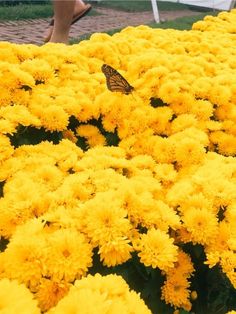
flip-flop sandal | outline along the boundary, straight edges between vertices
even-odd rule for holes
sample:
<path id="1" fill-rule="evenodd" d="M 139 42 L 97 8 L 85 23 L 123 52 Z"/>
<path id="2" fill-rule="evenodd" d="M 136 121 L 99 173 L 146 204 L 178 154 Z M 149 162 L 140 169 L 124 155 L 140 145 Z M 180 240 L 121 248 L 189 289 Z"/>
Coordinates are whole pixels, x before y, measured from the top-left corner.
<path id="1" fill-rule="evenodd" d="M 93 7 L 89 4 L 87 4 L 84 10 L 81 12 L 73 16 L 73 18 L 71 24 L 72 25 L 78 21 L 80 19 L 88 14 L 92 8 Z"/>
<path id="2" fill-rule="evenodd" d="M 73 16 L 71 24 L 72 25 L 82 18 L 83 17 L 89 13 L 89 12 L 92 8 L 93 7 L 89 4 L 87 4 L 84 9 L 84 10 L 81 11 Z M 53 28 L 52 28 L 48 35 L 44 38 L 44 42 L 48 42 L 50 40 Z M 50 27 L 54 26 L 54 18 L 52 18 L 49 24 Z"/>

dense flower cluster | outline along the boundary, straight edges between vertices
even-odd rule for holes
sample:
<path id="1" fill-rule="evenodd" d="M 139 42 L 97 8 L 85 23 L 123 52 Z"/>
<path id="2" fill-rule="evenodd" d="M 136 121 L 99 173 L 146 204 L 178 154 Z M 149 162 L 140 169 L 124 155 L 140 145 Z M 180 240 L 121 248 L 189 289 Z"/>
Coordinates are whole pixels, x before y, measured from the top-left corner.
<path id="1" fill-rule="evenodd" d="M 151 311 L 147 307 L 143 301 L 135 291 L 129 289 L 129 287 L 122 277 L 115 275 L 102 276 L 98 274 L 94 276 L 88 275 L 88 277 L 75 282 L 74 285 L 67 289 L 67 294 L 58 304 L 46 313 L 51 314 L 80 313 L 94 313 L 95 308 L 97 313 L 109 314 L 114 313 L 125 313 L 130 314 L 134 313 L 143 314 L 151 314 Z M 33 300 L 33 295 L 24 285 L 8 279 L 2 279 L 0 282 L 0 294 L 1 312 L 11 314 L 15 313 L 30 314 L 40 314 L 41 312 L 37 304 L 36 300 Z M 55 300 L 49 300 L 52 296 L 52 291 L 54 291 L 55 296 L 59 297 L 63 290 L 63 284 L 55 283 L 53 286 L 48 279 L 48 283 L 44 281 L 44 290 L 39 292 L 42 299 L 40 303 L 41 308 L 46 308 L 50 303 L 51 307 Z"/>
<path id="2" fill-rule="evenodd" d="M 102 276 L 97 273 L 94 277 L 89 275 L 81 280 L 76 281 L 74 285 L 70 290 L 66 297 L 63 298 L 52 310 L 48 311 L 48 314 L 62 314 L 71 312 L 72 313 L 94 313 L 96 308 L 96 313 L 113 314 L 125 313 L 130 314 L 134 313 L 143 314 L 151 314 L 151 312 L 140 298 L 137 293 L 129 289 L 129 287 L 120 276 L 114 275 Z"/>
<path id="3" fill-rule="evenodd" d="M 231 34 L 236 13 L 232 11 L 195 24 L 193 31 L 184 31 L 153 29 L 145 26 L 129 27 L 112 36 L 105 34 L 94 34 L 91 39 L 72 46 L 49 44 L 39 47 L 32 45 L 17 45 L 0 42 L 0 182 L 3 190 L 0 199 L 0 237 L 9 242 L 5 250 L 0 253 L 0 283 L 3 287 L 4 307 L 13 306 L 9 301 L 8 289 L 14 291 L 13 296 L 19 295 L 20 301 L 15 303 L 15 312 L 29 313 L 47 312 L 51 314 L 66 313 L 65 309 L 74 313 L 93 313 L 96 306 L 96 313 L 146 313 L 150 312 L 139 296 L 129 288 L 120 277 L 112 276 L 89 275 L 95 251 L 104 266 L 111 267 L 123 264 L 136 255 L 142 265 L 161 270 L 164 280 L 161 290 L 161 299 L 175 308 L 191 309 L 191 278 L 195 271 L 190 255 L 183 250 L 184 244 L 201 245 L 206 255 L 205 263 L 211 267 L 218 265 L 236 289 L 236 162 L 235 158 L 236 150 L 236 61 L 235 38 Z M 134 91 L 128 95 L 110 92 L 107 88 L 101 67 L 104 63 L 114 66 L 134 87 Z M 56 134 L 59 139 L 57 145 L 44 139 L 32 146 L 28 136 L 31 131 L 48 135 Z M 108 145 L 112 135 L 117 141 L 117 147 Z M 210 21 L 213 31 L 204 26 L 206 21 Z M 38 302 L 38 308 L 30 292 Z"/>
<path id="4" fill-rule="evenodd" d="M 20 284 L 16 281 L 11 281 L 8 279 L 4 279 L 0 280 L 0 296 L 1 312 L 3 313 L 7 313 L 11 314 L 15 313 L 30 314 L 40 314 L 41 312 L 37 305 L 37 304 L 36 300 L 33 300 L 33 296 L 27 288 L 22 284 Z"/>
<path id="5" fill-rule="evenodd" d="M 233 9 L 230 14 L 227 12 L 223 12 L 219 13 L 216 17 L 211 16 L 207 16 L 201 21 L 199 21 L 193 24 L 192 29 L 196 30 L 205 31 L 215 31 L 223 33 L 228 33 L 235 34 L 236 32 L 235 21 L 236 23 L 236 9 Z"/>
<path id="6" fill-rule="evenodd" d="M 13 134 L 19 125 L 26 127 L 30 125 L 38 128 L 42 127 L 50 131 L 65 131 L 72 115 L 81 122 L 87 122 L 100 117 L 105 131 L 110 132 L 116 130 L 121 141 L 120 145 L 134 155 L 145 153 L 151 155 L 159 162 L 176 162 L 181 165 L 187 163 L 199 163 L 207 148 L 225 155 L 236 155 L 235 126 L 235 91 L 236 87 L 235 74 L 235 38 L 228 34 L 217 32 L 217 44 L 215 32 L 183 31 L 154 29 L 143 26 L 135 28 L 130 27 L 112 36 L 104 34 L 94 34 L 90 40 L 70 47 L 61 47 L 55 51 L 54 45 L 49 44 L 42 47 L 30 46 L 20 46 L 4 43 L 0 44 L 1 74 L 1 93 L 0 130 L 2 134 Z M 136 89 L 130 96 L 108 91 L 105 84 L 105 78 L 101 70 L 102 63 L 108 63 L 121 72 Z M 74 136 L 86 136 L 89 145 L 104 144 L 105 140 L 97 129 L 80 126 Z M 186 152 L 190 152 L 188 162 L 185 157 Z M 228 16 L 235 16 L 235 13 L 223 13 Z M 150 98 L 155 103 L 150 106 Z M 142 124 L 138 123 L 142 118 Z"/>

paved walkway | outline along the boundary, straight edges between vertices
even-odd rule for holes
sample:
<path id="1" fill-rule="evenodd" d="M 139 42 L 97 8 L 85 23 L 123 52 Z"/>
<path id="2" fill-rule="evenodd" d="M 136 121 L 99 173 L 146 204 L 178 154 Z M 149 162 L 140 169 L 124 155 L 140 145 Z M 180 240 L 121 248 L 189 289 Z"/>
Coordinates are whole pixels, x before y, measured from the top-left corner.
<path id="1" fill-rule="evenodd" d="M 112 29 L 123 28 L 129 25 L 131 26 L 135 26 L 149 23 L 154 21 L 153 13 L 151 11 L 147 12 L 137 12 L 133 13 L 104 8 L 100 8 L 96 7 L 95 10 L 100 14 L 93 16 L 86 16 L 72 26 L 70 33 L 70 38 L 77 38 L 83 35 L 98 32 L 104 32 Z M 34 20 L 10 21 L 0 21 L 0 41 L 8 41 L 13 43 L 38 44 L 43 44 L 43 36 L 48 26 L 49 19 L 36 19 Z M 181 11 L 164 11 L 160 13 L 161 20 L 173 20 L 179 17 L 194 15 L 200 14 L 199 12 L 187 10 Z"/>

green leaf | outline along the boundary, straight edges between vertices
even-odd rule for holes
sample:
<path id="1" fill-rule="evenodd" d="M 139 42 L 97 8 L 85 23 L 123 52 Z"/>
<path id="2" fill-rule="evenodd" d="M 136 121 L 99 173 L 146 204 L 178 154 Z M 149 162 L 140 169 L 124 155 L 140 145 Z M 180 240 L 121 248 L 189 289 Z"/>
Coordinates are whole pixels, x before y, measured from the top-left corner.
<path id="1" fill-rule="evenodd" d="M 179 313 L 180 314 L 188 314 L 191 313 L 183 309 L 181 309 Z"/>
<path id="2" fill-rule="evenodd" d="M 160 98 L 156 98 L 152 97 L 150 99 L 150 103 L 153 108 L 154 106 L 154 108 L 167 106 L 167 104 L 163 102 Z"/>
<path id="3" fill-rule="evenodd" d="M 2 181 L 1 183 L 0 181 L 0 198 L 3 197 L 3 189 L 5 182 L 6 181 Z"/>
<path id="4" fill-rule="evenodd" d="M 0 240 L 0 252 L 2 252 L 6 249 L 7 245 L 9 242 L 9 240 L 2 238 Z"/>
<path id="5" fill-rule="evenodd" d="M 108 146 L 118 146 L 120 140 L 116 132 L 112 133 L 106 132 L 107 133 L 103 134 L 105 136 L 106 140 Z"/>
<path id="6" fill-rule="evenodd" d="M 62 138 L 62 133 L 60 132 L 55 131 L 53 132 L 47 131 L 43 128 L 39 129 L 31 126 L 27 127 L 20 125 L 17 130 L 17 132 L 12 135 L 9 135 L 10 140 L 12 145 L 16 148 L 22 145 L 34 145 L 38 144 L 43 141 L 50 141 L 54 143 L 54 144 L 58 144 L 59 142 Z"/>

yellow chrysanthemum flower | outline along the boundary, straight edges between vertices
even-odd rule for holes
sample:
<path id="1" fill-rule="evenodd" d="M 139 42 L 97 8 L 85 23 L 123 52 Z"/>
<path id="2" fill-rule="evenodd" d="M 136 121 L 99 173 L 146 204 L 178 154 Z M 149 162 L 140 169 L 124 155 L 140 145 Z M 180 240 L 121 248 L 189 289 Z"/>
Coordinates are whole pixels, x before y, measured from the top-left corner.
<path id="1" fill-rule="evenodd" d="M 131 253 L 134 249 L 133 248 L 129 243 L 130 241 L 124 237 L 122 238 L 114 238 L 113 240 L 103 244 L 100 247 L 99 245 L 99 249 L 98 253 L 100 254 L 100 258 L 104 265 L 109 266 L 107 267 L 115 266 L 121 264 L 125 262 L 131 258 Z"/>
<path id="2" fill-rule="evenodd" d="M 214 267 L 218 262 L 219 264 L 220 258 L 220 252 L 216 251 L 214 252 L 212 252 L 206 253 L 207 260 L 204 263 L 208 265 L 210 269 L 211 268 Z"/>
<path id="3" fill-rule="evenodd" d="M 30 60 L 31 59 L 26 60 L 21 64 L 20 68 L 27 73 L 30 73 L 33 77 L 36 83 L 46 83 L 49 79 L 53 77 L 54 73 L 53 74 L 53 69 L 49 63 L 44 60 L 35 58 Z"/>
<path id="4" fill-rule="evenodd" d="M 5 160 L 9 158 L 13 153 L 14 152 L 14 148 L 11 145 L 9 138 L 7 136 L 0 134 L 0 161 L 1 163 Z"/>
<path id="5" fill-rule="evenodd" d="M 88 201 L 82 208 L 83 212 L 84 226 L 84 230 L 94 245 L 104 245 L 110 241 L 114 241 L 119 238 L 127 237 L 131 229 L 131 225 L 129 220 L 127 218 L 127 210 L 122 207 L 122 199 L 116 198 L 115 201 L 116 193 L 100 193 L 93 199 Z"/>
<path id="6" fill-rule="evenodd" d="M 229 244 L 231 233 L 231 229 L 230 224 L 226 223 L 225 218 L 223 221 L 219 222 L 216 235 L 214 239 L 211 244 L 207 246 L 207 252 L 212 253 L 221 252 L 229 249 Z"/>
<path id="7" fill-rule="evenodd" d="M 0 133 L 4 135 L 5 134 L 11 134 L 15 133 L 15 132 L 17 128 L 17 123 L 10 122 L 9 120 L 4 119 L 0 119 Z"/>
<path id="8" fill-rule="evenodd" d="M 97 145 L 102 145 L 102 146 L 106 144 L 106 140 L 105 137 L 104 137 L 96 126 L 90 125 L 86 124 L 88 125 L 83 125 L 79 126 L 76 130 L 76 134 L 81 137 L 85 137 L 89 147 L 93 147 Z"/>
<path id="9" fill-rule="evenodd" d="M 38 112 L 36 113 L 35 113 L 40 120 L 42 125 L 46 130 L 53 131 L 63 131 L 67 126 L 69 122 L 69 117 L 67 113 L 61 108 L 55 105 L 51 105 L 46 107 L 42 110 L 42 108 L 38 108 Z"/>
<path id="10" fill-rule="evenodd" d="M 13 236 L 5 251 L 1 255 L 1 259 L 3 266 L 3 276 L 12 279 L 17 279 L 20 283 L 25 283 L 27 287 L 33 288 L 37 286 L 42 276 L 43 268 L 43 262 L 42 258 L 45 247 L 45 239 L 41 233 L 34 235 L 28 232 L 30 236 L 26 238 L 26 235 L 21 234 L 21 228 L 19 228 L 17 234 Z M 22 231 L 25 229 L 23 227 Z"/>
<path id="11" fill-rule="evenodd" d="M 236 253 L 234 251 L 228 250 L 224 250 L 226 251 L 221 252 L 220 259 L 220 266 L 221 266 L 223 271 L 227 274 L 228 273 L 234 272 L 234 271 L 236 267 Z"/>
<path id="12" fill-rule="evenodd" d="M 204 158 L 205 152 L 204 146 L 192 139 L 185 138 L 185 139 L 180 140 L 182 141 L 176 143 L 175 148 L 175 158 L 178 163 L 184 166 L 189 165 L 201 163 Z M 188 157 L 188 158 L 185 157 L 189 156 Z"/>
<path id="13" fill-rule="evenodd" d="M 217 218 L 214 213 L 213 213 L 206 209 L 190 208 L 189 209 L 189 210 L 184 213 L 182 219 L 187 230 L 191 235 L 192 240 L 194 243 L 205 244 L 211 243 L 211 242 L 214 238 L 217 232 Z"/>
<path id="14" fill-rule="evenodd" d="M 191 112 L 196 115 L 197 118 L 202 120 L 206 120 L 211 118 L 213 114 L 214 109 L 213 108 L 213 104 L 210 102 L 206 100 L 196 100 L 198 101 L 194 102 Z"/>
<path id="15" fill-rule="evenodd" d="M 187 278 L 191 276 L 194 271 L 194 267 L 190 257 L 189 255 L 181 250 L 179 250 L 178 255 L 178 259 L 176 263 L 175 261 L 175 267 L 167 272 L 167 276 L 172 276 L 177 273 L 181 274 L 185 277 Z"/>
<path id="16" fill-rule="evenodd" d="M 76 279 L 80 278 L 86 274 L 89 268 L 92 264 L 92 247 L 83 234 L 80 233 L 75 230 L 69 228 L 64 230 L 63 229 L 59 229 L 47 236 L 47 244 L 46 251 L 44 247 L 43 253 L 42 260 L 44 267 L 43 272 L 44 276 L 48 277 L 55 281 L 64 280 L 68 282 L 72 282 Z"/>
<path id="17" fill-rule="evenodd" d="M 171 103 L 176 95 L 178 94 L 180 89 L 179 88 L 175 82 L 166 82 L 166 83 L 160 86 L 159 93 L 159 97 L 166 103 Z"/>
<path id="18" fill-rule="evenodd" d="M 157 164 L 155 168 L 155 177 L 160 180 L 163 185 L 168 187 L 168 184 L 174 183 L 177 177 L 177 172 L 172 164 Z"/>
<path id="19" fill-rule="evenodd" d="M 40 167 L 37 168 L 32 175 L 30 175 L 35 182 L 39 182 L 40 183 L 46 187 L 51 191 L 56 190 L 57 187 L 59 187 L 65 177 L 65 174 L 61 171 L 58 168 L 58 167 L 50 165 L 44 165 Z"/>
<path id="20" fill-rule="evenodd" d="M 152 154 L 155 160 L 160 163 L 170 163 L 174 162 L 174 143 L 171 138 L 167 138 L 155 137 L 155 140 L 153 137 L 153 142 L 149 144 L 151 145 L 152 143 L 152 147 L 153 151 Z"/>
<path id="21" fill-rule="evenodd" d="M 42 278 L 39 284 L 35 290 L 35 297 L 38 302 L 40 309 L 44 312 L 57 305 L 58 302 L 67 294 L 69 290 L 71 285 L 66 282 L 61 281 L 57 282 L 50 280 L 51 279 Z"/>
<path id="22" fill-rule="evenodd" d="M 141 235 L 139 246 L 139 251 L 138 256 L 140 257 L 140 261 L 146 265 L 144 266 L 151 266 L 154 268 L 158 268 L 162 270 L 167 271 L 175 265 L 173 264 L 177 261 L 178 249 L 173 243 L 175 241 L 169 237 L 165 232 L 158 230 L 154 229 L 150 229 L 146 234 Z"/>
<path id="23" fill-rule="evenodd" d="M 175 133 L 183 130 L 192 126 L 196 126 L 197 124 L 197 120 L 194 114 L 179 114 L 178 117 L 171 122 L 171 129 L 172 133 Z"/>
<path id="24" fill-rule="evenodd" d="M 1 109 L 1 116 L 5 119 L 9 121 L 11 123 L 18 125 L 26 126 L 33 125 L 37 127 L 39 127 L 41 126 L 40 121 L 37 117 L 32 114 L 28 108 L 23 105 L 17 104 L 16 104 L 12 106 L 7 106 Z"/>
<path id="25" fill-rule="evenodd" d="M 48 311 L 48 314 L 62 314 L 70 312 L 78 314 L 87 313 L 94 313 L 94 309 L 96 309 L 96 313 L 108 313 L 111 305 L 111 301 L 106 299 L 106 294 L 100 294 L 99 292 L 91 290 L 87 288 L 80 291 L 74 289 L 69 292 L 68 295 L 58 302 L 57 306 Z"/>
<path id="26" fill-rule="evenodd" d="M 176 273 L 173 276 L 167 277 L 166 282 L 165 280 L 164 284 L 161 289 L 162 294 L 161 297 L 166 303 L 176 307 L 182 307 L 184 303 L 185 304 L 189 302 L 190 294 L 190 290 L 188 289 L 190 285 L 190 284 L 186 278 L 180 274 Z"/>
<path id="27" fill-rule="evenodd" d="M 52 314 L 58 314 L 73 311 L 73 313 L 94 313 L 94 309 L 96 308 L 96 313 L 116 313 L 114 314 L 123 313 L 136 313 L 145 314 L 151 313 L 139 295 L 133 291 L 130 291 L 128 286 L 121 276 L 114 275 L 102 276 L 98 274 L 94 276 L 90 275 L 86 278 L 76 281 L 74 287 L 71 288 L 67 296 L 62 299 L 55 308 L 52 309 L 47 313 Z"/>
<path id="28" fill-rule="evenodd" d="M 41 312 L 37 305 L 37 303 L 34 297 L 26 287 L 22 284 L 20 284 L 16 281 L 11 281 L 8 279 L 1 279 L 0 282 L 0 304 L 1 312 L 4 313 L 12 314 L 16 313 L 29 314 L 40 314 Z"/>
<path id="29" fill-rule="evenodd" d="M 63 137 L 64 139 L 68 139 L 74 143 L 75 143 L 77 142 L 77 138 L 74 133 L 74 132 L 70 130 L 66 130 L 62 132 Z"/>

